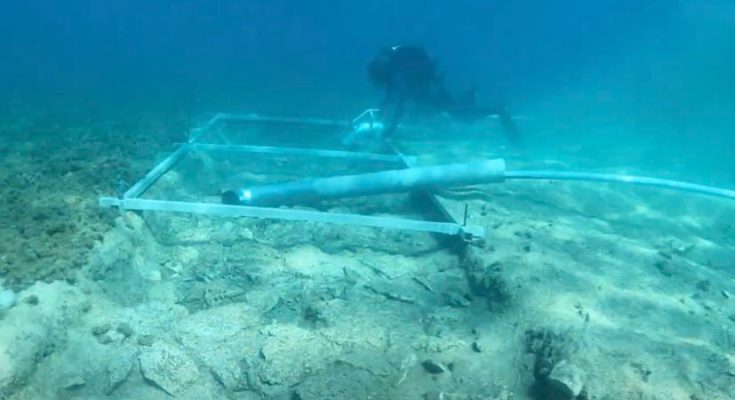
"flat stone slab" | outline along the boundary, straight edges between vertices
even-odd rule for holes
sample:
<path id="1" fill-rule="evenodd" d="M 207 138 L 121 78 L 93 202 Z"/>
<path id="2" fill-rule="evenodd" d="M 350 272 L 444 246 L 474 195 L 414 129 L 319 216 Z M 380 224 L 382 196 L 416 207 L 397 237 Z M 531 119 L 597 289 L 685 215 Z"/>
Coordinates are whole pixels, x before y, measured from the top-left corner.
<path id="1" fill-rule="evenodd" d="M 157 342 L 150 349 L 139 356 L 141 370 L 145 379 L 154 384 L 169 394 L 173 396 L 180 394 L 189 386 L 199 378 L 200 374 L 196 365 L 184 351 L 177 347 L 167 343 Z"/>

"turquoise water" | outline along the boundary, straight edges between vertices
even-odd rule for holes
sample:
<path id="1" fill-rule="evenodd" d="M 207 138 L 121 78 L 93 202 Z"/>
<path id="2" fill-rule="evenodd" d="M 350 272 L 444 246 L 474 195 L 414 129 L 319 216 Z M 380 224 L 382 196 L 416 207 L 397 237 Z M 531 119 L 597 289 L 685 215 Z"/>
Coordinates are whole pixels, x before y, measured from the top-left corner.
<path id="1" fill-rule="evenodd" d="M 366 66 L 386 45 L 417 44 L 428 50 L 452 93 L 476 87 L 479 105 L 502 104 L 510 111 L 522 135 L 522 143 L 510 144 L 498 120 L 486 117 L 467 124 L 411 103 L 392 142 L 421 166 L 503 158 L 509 170 L 545 170 L 640 175 L 735 189 L 734 5 L 720 1 L 532 1 L 376 2 L 276 1 L 73 2 L 11 1 L 0 16 L 0 198 L 0 399 L 537 399 L 731 399 L 735 387 L 735 201 L 662 189 L 617 184 L 539 180 L 427 188 L 429 193 L 393 193 L 318 201 L 298 199 L 269 211 L 269 215 L 344 215 L 478 228 L 486 233 L 469 244 L 451 236 L 406 230 L 288 220 L 101 208 L 98 199 L 122 194 L 189 139 L 193 131 L 218 113 L 345 121 L 339 128 L 298 123 L 221 123 L 198 141 L 225 146 L 251 145 L 347 151 L 339 142 L 350 129 L 348 122 L 367 108 L 379 107 L 383 94 L 366 80 Z M 140 196 L 145 201 L 162 200 L 220 206 L 222 190 L 312 178 L 404 168 L 399 162 L 192 149 Z M 380 140 L 361 150 L 389 153 Z"/>

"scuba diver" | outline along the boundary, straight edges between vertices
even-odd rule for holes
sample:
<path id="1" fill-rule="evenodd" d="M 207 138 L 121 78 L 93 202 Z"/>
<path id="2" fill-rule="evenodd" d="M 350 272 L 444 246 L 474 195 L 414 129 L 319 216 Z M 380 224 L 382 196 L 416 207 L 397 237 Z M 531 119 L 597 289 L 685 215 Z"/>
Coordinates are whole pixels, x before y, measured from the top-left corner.
<path id="1" fill-rule="evenodd" d="M 446 113 L 455 119 L 471 121 L 497 114 L 511 144 L 516 144 L 519 140 L 519 132 L 512 118 L 503 107 L 477 107 L 475 100 L 475 89 L 468 91 L 465 95 L 455 98 L 445 88 L 435 62 L 422 47 L 408 45 L 386 48 L 368 64 L 368 77 L 371 83 L 385 90 L 385 97 L 381 106 L 381 111 L 392 107 L 392 115 L 383 132 L 383 136 L 389 138 L 394 134 L 403 116 L 406 102 L 410 101 Z"/>

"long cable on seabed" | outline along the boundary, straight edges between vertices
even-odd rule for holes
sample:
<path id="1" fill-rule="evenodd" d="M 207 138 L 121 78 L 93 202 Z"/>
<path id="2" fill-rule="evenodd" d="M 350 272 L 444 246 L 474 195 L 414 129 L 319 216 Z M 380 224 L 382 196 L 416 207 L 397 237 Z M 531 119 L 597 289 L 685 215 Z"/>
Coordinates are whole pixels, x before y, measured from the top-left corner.
<path id="1" fill-rule="evenodd" d="M 518 171 L 505 171 L 505 180 L 552 180 L 579 181 L 632 184 L 642 186 L 656 187 L 706 195 L 735 200 L 735 191 L 731 190 L 679 181 L 630 175 L 578 172 L 550 171 L 542 170 L 531 170 L 525 171 L 522 170 Z"/>

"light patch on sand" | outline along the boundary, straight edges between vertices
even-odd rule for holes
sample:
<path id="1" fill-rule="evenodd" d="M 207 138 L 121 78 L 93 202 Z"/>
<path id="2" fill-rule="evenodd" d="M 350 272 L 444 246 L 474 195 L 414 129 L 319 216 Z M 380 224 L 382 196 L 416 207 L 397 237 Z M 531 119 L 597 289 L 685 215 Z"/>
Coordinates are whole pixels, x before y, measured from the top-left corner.
<path id="1" fill-rule="evenodd" d="M 701 228 L 702 222 L 702 218 L 698 216 L 688 214 L 686 215 L 681 215 L 677 217 L 677 221 L 682 225 L 686 225 L 694 227 Z"/>
<path id="2" fill-rule="evenodd" d="M 415 270 L 417 265 L 416 259 L 399 255 L 382 254 L 376 253 L 371 255 L 371 257 L 361 260 L 362 264 L 372 269 L 373 271 L 390 279 L 396 279 L 406 274 Z"/>
<path id="3" fill-rule="evenodd" d="M 605 309 L 597 308 L 584 310 L 590 314 L 590 320 L 594 325 L 628 331 L 654 339 L 660 342 L 678 346 L 692 346 L 709 348 L 713 351 L 718 351 L 707 338 L 702 338 L 696 330 L 686 333 L 677 328 L 676 321 L 679 317 L 676 313 L 687 315 L 691 308 L 678 300 L 680 296 L 665 295 L 657 292 L 644 292 L 627 289 L 611 288 L 610 291 L 619 297 L 629 299 L 632 304 L 644 305 L 653 303 L 659 306 L 651 312 L 658 313 L 672 323 L 660 323 L 653 326 L 644 320 L 639 323 L 633 323 L 624 316 L 619 316 L 620 309 L 610 309 L 610 313 L 606 313 Z M 685 324 L 691 324 L 693 321 L 680 321 Z M 642 308 L 641 312 L 646 312 Z"/>
<path id="4" fill-rule="evenodd" d="M 194 247 L 179 247 L 177 253 L 178 259 L 181 263 L 185 265 L 193 263 L 197 260 L 200 255 L 200 253 L 198 249 Z"/>
<path id="5" fill-rule="evenodd" d="M 668 379 L 659 380 L 653 385 L 649 382 L 642 381 L 638 372 L 628 368 L 623 368 L 622 371 L 624 375 L 624 386 L 635 390 L 639 395 L 637 398 L 676 400 L 691 400 L 692 398 L 689 391 L 680 387 L 678 382 Z"/>
<path id="6" fill-rule="evenodd" d="M 647 206 L 645 204 L 637 203 L 634 207 L 633 213 L 647 215 L 652 216 L 657 214 L 659 213 L 655 213 Z"/>
<path id="7" fill-rule="evenodd" d="M 590 316 L 589 320 L 591 324 L 602 328 L 613 329 L 620 329 L 619 321 L 610 318 L 598 309 L 594 308 L 585 308 L 584 311 Z"/>
<path id="8" fill-rule="evenodd" d="M 305 245 L 289 250 L 285 257 L 284 262 L 287 267 L 308 274 L 312 274 L 314 269 L 316 268 L 326 261 L 327 255 L 323 253 L 320 249 L 310 245 Z"/>
<path id="9" fill-rule="evenodd" d="M 549 230 L 549 235 L 555 239 L 562 240 L 579 240 L 579 224 L 571 218 L 559 218 L 558 222 L 554 225 L 553 229 Z"/>
<path id="10" fill-rule="evenodd" d="M 589 299 L 582 297 L 577 293 L 565 293 L 563 294 L 556 294 L 545 309 L 545 312 L 552 316 L 553 313 L 553 319 L 576 323 L 580 322 L 582 318 L 576 305 L 585 303 L 589 304 Z"/>
<path id="11" fill-rule="evenodd" d="M 292 271 L 296 271 L 307 276 L 317 275 L 324 276 L 343 276 L 343 265 L 353 264 L 343 257 L 336 255 L 331 255 L 324 253 L 317 247 L 310 245 L 304 245 L 289 250 L 285 255 L 283 261 L 284 267 Z"/>
<path id="12" fill-rule="evenodd" d="M 696 243 L 693 243 L 694 247 L 691 249 L 703 248 L 710 249 L 723 248 L 722 244 L 716 243 L 712 241 L 702 237 L 698 237 L 691 239 Z"/>
<path id="13" fill-rule="evenodd" d="M 680 311 L 684 313 L 688 312 L 688 308 L 678 300 L 680 296 L 673 296 L 669 294 L 665 295 L 658 292 L 634 290 L 626 288 L 610 287 L 609 291 L 621 297 L 629 298 L 639 300 L 642 304 L 653 302 L 661 306 L 665 306 L 668 308 Z M 686 296 L 684 293 L 682 297 Z"/>
<path id="14" fill-rule="evenodd" d="M 15 363 L 11 359 L 7 352 L 8 346 L 6 341 L 2 341 L 0 344 L 0 384 L 4 384 L 4 383 L 13 379 L 15 375 Z"/>
<path id="15" fill-rule="evenodd" d="M 725 357 L 728 361 L 731 368 L 735 368 L 735 353 L 724 353 Z"/>

